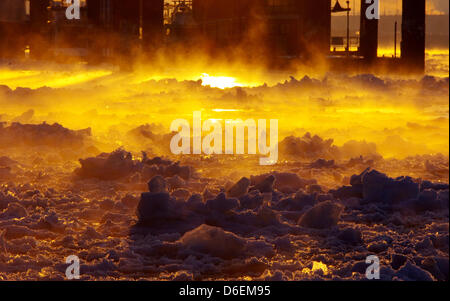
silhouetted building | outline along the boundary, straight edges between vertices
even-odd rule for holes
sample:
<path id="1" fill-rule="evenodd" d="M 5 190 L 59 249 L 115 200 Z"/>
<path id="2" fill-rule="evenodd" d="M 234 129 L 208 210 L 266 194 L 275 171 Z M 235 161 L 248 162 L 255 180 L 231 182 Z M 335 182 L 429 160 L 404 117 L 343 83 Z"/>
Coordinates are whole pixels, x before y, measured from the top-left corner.
<path id="1" fill-rule="evenodd" d="M 169 5 L 169 11 L 166 13 L 170 16 L 168 22 L 169 24 L 167 25 L 168 31 L 169 42 L 179 43 L 181 42 L 186 44 L 184 45 L 193 44 L 195 40 L 195 36 L 198 32 L 198 26 L 194 18 L 192 8 L 192 1 L 179 0 L 179 2 L 176 2 L 171 10 Z"/>
<path id="2" fill-rule="evenodd" d="M 161 46 L 164 29 L 163 11 L 164 13 L 164 0 L 129 0 L 125 1 L 117 0 L 87 0 L 88 19 L 98 40 L 94 42 L 95 46 L 93 48 L 101 49 L 104 56 L 112 56 L 118 54 L 129 54 L 132 49 L 143 45 L 146 50 L 153 46 Z"/>
<path id="3" fill-rule="evenodd" d="M 22 0 L 0 0 L 0 57 L 14 57 L 23 56 L 25 50 L 27 46 L 27 37 L 29 29 L 28 22 L 29 24 L 29 7 L 27 7 L 26 2 Z"/>
<path id="4" fill-rule="evenodd" d="M 173 10 L 166 28 L 164 22 L 164 0 L 90 0 L 82 1 L 80 20 L 68 20 L 65 14 L 68 4 L 61 0 L 0 0 L 0 56 L 22 56 L 29 48 L 33 57 L 81 56 L 101 60 L 108 58 L 132 56 L 138 52 L 149 53 L 154 49 L 173 44 L 168 42 L 181 43 L 188 49 L 196 49 L 190 46 L 204 46 L 209 49 L 226 51 L 232 49 L 234 54 L 265 59 L 277 63 L 279 58 L 297 58 L 306 62 L 315 57 L 326 59 L 333 64 L 338 61 L 339 66 L 352 68 L 367 67 L 367 61 L 372 66 L 383 64 L 388 67 L 410 67 L 420 71 L 425 69 L 425 0 L 403 0 L 401 59 L 392 58 L 377 58 L 379 20 L 368 20 L 365 13 L 371 3 L 367 4 L 365 0 L 360 0 L 361 9 L 359 47 L 358 51 L 333 51 L 330 57 L 330 40 L 338 40 L 335 44 L 343 44 L 343 37 L 331 37 L 331 12 L 350 12 L 349 1 L 346 8 L 335 1 L 333 10 L 331 0 L 181 0 L 172 5 Z M 166 36 L 165 28 L 170 32 L 170 37 Z"/>
<path id="5" fill-rule="evenodd" d="M 256 51 L 255 46 L 259 49 L 266 49 L 270 55 L 277 57 L 307 57 L 311 54 L 325 54 L 329 52 L 330 44 L 331 14 L 331 0 L 318 0 L 314 1 L 302 0 L 193 0 L 193 9 L 194 17 L 200 28 L 202 34 L 218 47 L 235 46 L 239 45 L 250 46 L 249 52 Z"/>
<path id="6" fill-rule="evenodd" d="M 87 16 L 87 10 L 85 2 L 81 2 L 80 13 L 80 19 L 68 19 L 66 15 L 67 8 L 72 4 L 63 1 L 53 1 L 49 8 L 49 22 L 48 26 L 50 35 L 50 40 L 49 49 L 50 53 L 53 57 L 65 59 L 69 57 L 76 57 L 81 59 L 87 57 L 90 43 L 89 42 L 92 37 Z"/>
<path id="7" fill-rule="evenodd" d="M 399 68 L 406 70 L 424 71 L 425 67 L 425 19 L 426 13 L 425 0 L 402 0 L 402 27 L 401 58 L 400 60 L 395 57 L 391 58 L 377 58 L 378 46 L 379 19 L 368 19 L 366 13 L 369 7 L 373 5 L 373 1 L 367 4 L 365 0 L 360 0 L 361 5 L 360 26 L 360 39 L 358 53 L 360 57 L 364 58 L 365 66 L 369 65 L 374 67 L 378 64 L 388 68 L 392 71 Z M 393 30 L 397 28 L 395 24 L 392 25 Z"/>
<path id="8" fill-rule="evenodd" d="M 416 69 L 424 70 L 425 66 L 425 22 L 426 8 L 425 0 L 403 0 L 402 9 L 403 9 L 402 24 L 402 31 L 401 54 L 402 61 L 409 67 Z"/>
<path id="9" fill-rule="evenodd" d="M 24 51 L 28 46 L 31 50 L 31 55 L 36 58 L 65 56 L 86 57 L 86 56 L 100 58 L 129 55 L 142 46 L 147 50 L 161 46 L 164 39 L 164 0 L 93 0 L 81 1 L 80 18 L 70 20 L 66 18 L 66 9 L 71 4 L 63 0 L 59 1 L 45 0 L 0 0 L 0 43 L 0 56 L 6 56 L 6 52 L 19 56 L 24 54 Z"/>

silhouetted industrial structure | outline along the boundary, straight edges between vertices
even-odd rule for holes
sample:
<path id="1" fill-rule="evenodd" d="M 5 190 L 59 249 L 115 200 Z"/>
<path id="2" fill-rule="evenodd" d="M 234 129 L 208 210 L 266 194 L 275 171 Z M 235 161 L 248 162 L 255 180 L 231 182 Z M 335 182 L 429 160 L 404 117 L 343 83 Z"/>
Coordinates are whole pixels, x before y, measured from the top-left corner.
<path id="1" fill-rule="evenodd" d="M 100 50 L 95 54 L 99 57 L 111 57 L 126 54 L 136 46 L 140 38 L 141 22 L 141 4 L 139 0 L 124 1 L 112 0 L 87 0 L 88 19 L 92 29 L 92 33 L 96 38 L 92 40 L 91 48 Z"/>
<path id="2" fill-rule="evenodd" d="M 125 1 L 117 0 L 87 0 L 88 19 L 93 31 L 97 37 L 93 42 L 93 47 L 102 49 L 106 57 L 120 53 L 124 54 L 128 52 L 133 48 L 141 46 L 145 49 L 149 49 L 158 47 L 163 43 L 164 27 L 163 20 L 164 0 L 129 0 Z"/>
<path id="3" fill-rule="evenodd" d="M 351 9 L 349 0 L 342 7 L 338 0 L 178 0 L 166 5 L 164 0 L 83 0 L 80 20 L 68 20 L 64 15 L 68 5 L 65 0 L 0 0 L 0 57 L 31 51 L 33 57 L 77 56 L 96 61 L 110 58 L 132 56 L 136 53 L 150 53 L 157 48 L 168 47 L 174 43 L 200 37 L 203 43 L 197 46 L 220 51 L 237 48 L 241 49 L 240 54 L 252 56 L 259 50 L 270 61 L 280 62 L 294 60 L 308 62 L 311 57 L 318 57 L 329 61 L 331 66 L 338 65 L 348 68 L 382 64 L 401 68 L 408 67 L 423 70 L 425 63 L 425 0 L 403 0 L 403 12 L 401 30 L 401 58 L 377 58 L 379 20 L 367 20 L 365 12 L 371 4 L 360 0 L 361 9 L 359 38 L 357 52 L 350 49 L 348 29 L 345 44 L 344 37 L 331 37 L 331 13 L 347 12 L 347 19 Z M 346 46 L 344 51 L 330 50 L 333 39 Z"/>
<path id="4" fill-rule="evenodd" d="M 378 32 L 379 20 L 375 18 L 376 19 L 368 19 L 365 13 L 370 6 L 370 4 L 367 4 L 366 1 L 361 1 L 361 5 L 360 24 L 360 35 L 359 54 L 367 60 L 367 61 L 372 62 L 377 58 L 378 42 Z"/>
<path id="5" fill-rule="evenodd" d="M 163 44 L 164 34 L 163 12 L 164 8 L 164 0 L 89 0 L 81 1 L 80 19 L 68 20 L 65 14 L 67 7 L 72 4 L 62 0 L 0 0 L 0 41 L 8 41 L 0 45 L 0 55 L 9 57 L 13 53 L 22 53 L 27 48 L 31 49 L 32 56 L 36 58 L 47 57 L 54 58 L 72 56 L 90 59 L 105 59 L 117 56 L 131 55 L 137 49 L 149 50 L 159 47 Z"/>
<path id="6" fill-rule="evenodd" d="M 27 9 L 24 1 L 18 2 L 15 0 L 0 0 L 0 58 L 10 55 L 15 56 L 23 55 L 27 42 L 27 36 L 29 29 L 28 21 L 29 19 L 29 9 Z"/>
<path id="7" fill-rule="evenodd" d="M 425 71 L 425 19 L 426 11 L 425 0 L 402 0 L 402 24 L 401 47 L 401 58 L 397 58 L 396 53 L 397 41 L 397 23 L 392 24 L 395 38 L 394 55 L 392 58 L 378 57 L 378 47 L 379 19 L 375 18 L 369 20 L 366 14 L 367 10 L 371 7 L 374 1 L 369 1 L 361 0 L 359 43 L 358 51 L 353 52 L 348 49 L 341 53 L 333 51 L 333 54 L 343 55 L 347 56 L 347 60 L 337 60 L 339 66 L 347 68 L 365 68 L 368 66 L 377 66 L 383 69 L 393 71 L 397 70 L 418 71 Z M 336 0 L 336 6 L 340 7 L 339 0 Z M 346 1 L 347 5 L 350 1 Z M 352 59 L 349 62 L 348 58 Z"/>
<path id="8" fill-rule="evenodd" d="M 425 21 L 426 9 L 425 0 L 403 0 L 402 9 L 403 12 L 402 17 L 402 30 L 401 53 L 401 58 L 404 62 L 404 64 L 422 70 L 425 68 L 425 38 L 426 26 Z"/>
<path id="9" fill-rule="evenodd" d="M 307 56 L 310 52 L 325 54 L 329 52 L 330 42 L 331 16 L 330 12 L 331 0 L 270 0 L 266 1 L 254 0 L 193 0 L 193 6 L 194 18 L 199 25 L 202 34 L 219 47 L 245 45 L 252 42 L 276 56 L 293 57 Z"/>
<path id="10" fill-rule="evenodd" d="M 196 41 L 195 37 L 199 31 L 199 27 L 197 22 L 195 21 L 192 6 L 192 0 L 174 0 L 170 3 L 166 3 L 164 12 L 165 20 L 166 33 L 168 38 L 167 41 L 169 44 L 176 43 L 183 43 L 187 47 L 191 46 L 195 46 Z"/>

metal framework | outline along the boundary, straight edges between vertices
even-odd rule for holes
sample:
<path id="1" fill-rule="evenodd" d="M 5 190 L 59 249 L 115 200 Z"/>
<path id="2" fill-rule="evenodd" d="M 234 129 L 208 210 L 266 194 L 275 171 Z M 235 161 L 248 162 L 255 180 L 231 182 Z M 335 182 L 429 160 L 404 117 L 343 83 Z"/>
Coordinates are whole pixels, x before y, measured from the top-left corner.
<path id="1" fill-rule="evenodd" d="M 164 22 L 167 26 L 168 25 L 172 24 L 174 20 L 174 17 L 176 14 L 185 10 L 192 10 L 193 5 L 192 0 L 175 0 L 171 2 L 173 3 L 165 3 L 164 8 Z"/>

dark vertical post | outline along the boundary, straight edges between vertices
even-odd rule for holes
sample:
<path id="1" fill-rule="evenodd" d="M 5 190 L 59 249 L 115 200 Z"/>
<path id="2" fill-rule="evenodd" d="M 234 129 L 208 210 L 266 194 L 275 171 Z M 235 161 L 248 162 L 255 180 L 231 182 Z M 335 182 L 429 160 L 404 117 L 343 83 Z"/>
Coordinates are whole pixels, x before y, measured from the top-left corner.
<path id="1" fill-rule="evenodd" d="M 360 26 L 360 46 L 359 51 L 360 55 L 364 57 L 367 61 L 371 62 L 377 58 L 378 42 L 378 31 L 379 19 L 368 19 L 366 15 L 367 10 L 371 4 L 367 4 L 365 0 L 361 0 Z"/>
<path id="2" fill-rule="evenodd" d="M 142 37 L 144 49 L 149 50 L 154 50 L 159 47 L 163 41 L 164 37 L 164 0 L 142 0 L 143 5 L 142 24 Z"/>
<path id="3" fill-rule="evenodd" d="M 325 39 L 324 45 L 325 43 L 324 52 L 325 54 L 329 53 L 331 44 L 331 39 L 330 41 L 331 35 L 331 18 L 332 20 L 331 13 L 331 0 L 327 0 L 329 1 L 325 1 L 324 5 L 325 7 L 324 24 L 325 31 L 324 34 L 324 41 Z M 298 31 L 297 35 L 297 39 L 299 39 L 299 35 L 300 33 Z"/>
<path id="4" fill-rule="evenodd" d="M 296 4 L 295 11 L 290 12 L 298 17 L 296 29 L 290 38 L 295 45 L 297 55 L 301 56 L 307 52 L 313 56 L 320 54 L 327 55 L 330 50 L 331 22 L 331 0 L 318 0 L 314 1 L 292 1 Z M 304 35 L 310 36 L 305 42 Z"/>
<path id="5" fill-rule="evenodd" d="M 37 30 L 37 28 L 41 28 L 47 24 L 48 16 L 48 12 L 47 8 L 48 8 L 50 4 L 50 0 L 31 0 L 30 3 L 30 19 L 32 26 L 34 26 Z"/>
<path id="6" fill-rule="evenodd" d="M 101 17 L 100 19 L 101 13 L 101 0 L 87 0 L 87 12 L 89 23 L 94 24 L 98 27 L 101 23 Z"/>
<path id="7" fill-rule="evenodd" d="M 426 7 L 425 0 L 403 0 L 402 7 L 403 7 L 402 24 L 402 31 L 401 54 L 402 61 L 410 68 L 422 71 L 425 69 L 425 19 Z"/>
<path id="8" fill-rule="evenodd" d="M 397 56 L 397 29 L 398 23 L 399 22 L 395 21 L 394 30 L 394 58 L 398 57 Z"/>
<path id="9" fill-rule="evenodd" d="M 350 1 L 346 1 L 347 5 L 347 50 L 347 55 L 349 54 L 350 50 L 350 18 L 350 5 L 349 7 Z"/>
<path id="10" fill-rule="evenodd" d="M 142 40 L 143 38 L 143 0 L 140 0 L 139 3 L 139 40 Z"/>
<path id="11" fill-rule="evenodd" d="M 30 41 L 31 55 L 34 57 L 42 57 L 45 53 L 50 47 L 50 35 L 48 29 L 48 23 L 49 15 L 48 8 L 50 5 L 50 0 L 30 0 Z"/>

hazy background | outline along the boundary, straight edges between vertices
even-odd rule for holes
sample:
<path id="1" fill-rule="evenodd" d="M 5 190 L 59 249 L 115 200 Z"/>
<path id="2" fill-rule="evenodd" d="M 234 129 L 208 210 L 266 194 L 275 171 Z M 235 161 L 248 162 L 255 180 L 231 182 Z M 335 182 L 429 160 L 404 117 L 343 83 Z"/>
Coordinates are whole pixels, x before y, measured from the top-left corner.
<path id="1" fill-rule="evenodd" d="M 427 14 L 449 14 L 449 0 L 427 0 Z M 402 0 L 380 0 L 380 6 L 382 14 L 394 15 L 400 13 Z M 351 6 L 356 8 L 355 13 L 359 14 L 359 10 L 360 0 L 351 0 Z M 345 4 L 345 0 L 340 0 L 341 5 L 344 6 Z M 332 5 L 335 5 L 335 0 L 332 0 Z M 171 0 L 166 0 L 166 2 L 174 2 Z"/>

